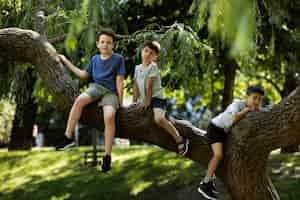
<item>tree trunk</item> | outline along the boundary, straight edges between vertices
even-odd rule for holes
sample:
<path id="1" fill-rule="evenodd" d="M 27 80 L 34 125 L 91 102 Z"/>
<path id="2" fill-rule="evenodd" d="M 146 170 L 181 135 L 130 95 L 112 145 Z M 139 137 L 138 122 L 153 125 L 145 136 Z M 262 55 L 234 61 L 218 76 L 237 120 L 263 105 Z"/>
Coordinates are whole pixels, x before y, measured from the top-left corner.
<path id="1" fill-rule="evenodd" d="M 296 71 L 292 69 L 294 68 L 289 68 L 288 66 L 286 67 L 285 78 L 284 87 L 282 92 L 281 94 L 282 98 L 284 98 L 288 96 L 297 86 L 297 80 L 295 76 Z M 281 148 L 281 152 L 284 153 L 294 153 L 299 151 L 299 147 L 298 144 L 297 144 Z"/>
<path id="2" fill-rule="evenodd" d="M 25 72 L 19 71 L 17 77 L 16 81 L 17 87 L 15 92 L 16 98 L 16 104 L 17 104 L 15 116 L 14 118 L 12 131 L 8 148 L 10 150 L 27 150 L 31 149 L 33 140 L 32 130 L 36 115 L 37 105 L 34 101 L 32 94 L 34 88 L 34 84 L 36 80 L 33 74 L 33 69 L 28 68 Z"/>
<path id="3" fill-rule="evenodd" d="M 268 112 L 254 112 L 250 113 L 233 128 L 226 141 L 224 148 L 224 153 L 225 157 L 221 165 L 217 170 L 217 174 L 228 188 L 228 190 L 233 200 L 278 200 L 279 197 L 266 171 L 266 166 L 269 154 L 272 150 L 300 142 L 300 86 L 279 104 L 275 106 Z M 11 28 L 0 30 L 0 57 L 10 60 L 22 62 L 28 62 L 35 65 L 38 74 L 42 79 L 50 94 L 53 95 L 55 105 L 58 111 L 62 112 L 67 116 L 73 102 L 79 91 L 62 65 L 57 57 L 55 50 L 46 40 L 33 31 Z M 136 108 L 120 108 L 117 113 L 117 136 L 119 137 L 139 140 L 154 144 L 171 151 L 176 151 L 176 145 L 170 136 L 162 129 L 155 125 L 152 112 L 140 110 Z M 206 167 L 211 155 L 211 151 L 208 145 L 204 132 L 193 126 L 187 121 L 171 119 L 173 124 L 177 127 L 180 133 L 188 137 L 191 142 L 191 149 L 186 156 Z M 103 125 L 103 119 L 102 110 L 97 107 L 95 103 L 88 106 L 83 112 L 81 122 L 97 125 Z"/>
<path id="4" fill-rule="evenodd" d="M 235 60 L 226 58 L 225 59 L 224 63 L 223 61 L 224 77 L 224 86 L 223 93 L 222 106 L 222 110 L 225 110 L 228 105 L 232 103 L 233 100 L 234 88 L 236 73 L 238 66 Z"/>
<path id="5" fill-rule="evenodd" d="M 19 80 L 16 81 L 17 87 L 18 87 L 16 91 L 18 93 L 26 86 L 26 94 L 22 97 L 18 94 L 16 94 L 18 97 L 16 102 L 17 106 L 14 120 L 13 125 L 12 132 L 9 145 L 9 150 L 27 150 L 31 149 L 33 138 L 32 131 L 36 116 L 37 106 L 32 96 L 32 92 L 33 92 L 36 79 L 33 74 L 33 70 L 29 68 L 24 72 L 18 72 L 21 76 Z M 45 32 L 45 19 L 44 12 L 39 9 L 36 13 L 35 22 L 35 29 L 42 37 L 46 37 Z"/>

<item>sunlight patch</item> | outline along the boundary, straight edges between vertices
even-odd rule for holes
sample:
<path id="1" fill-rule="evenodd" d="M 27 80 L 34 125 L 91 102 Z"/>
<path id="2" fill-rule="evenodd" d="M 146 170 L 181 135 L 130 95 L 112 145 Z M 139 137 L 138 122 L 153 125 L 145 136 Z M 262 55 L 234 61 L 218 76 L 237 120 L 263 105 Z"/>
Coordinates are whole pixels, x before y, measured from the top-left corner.
<path id="1" fill-rule="evenodd" d="M 153 183 L 148 181 L 148 182 L 137 183 L 131 191 L 130 194 L 134 195 L 135 196 L 139 194 L 139 193 L 144 191 L 145 189 L 150 187 Z"/>
<path id="2" fill-rule="evenodd" d="M 51 200 L 62 200 L 69 199 L 71 195 L 70 193 L 67 193 L 59 197 L 55 196 L 53 196 L 52 195 Z"/>

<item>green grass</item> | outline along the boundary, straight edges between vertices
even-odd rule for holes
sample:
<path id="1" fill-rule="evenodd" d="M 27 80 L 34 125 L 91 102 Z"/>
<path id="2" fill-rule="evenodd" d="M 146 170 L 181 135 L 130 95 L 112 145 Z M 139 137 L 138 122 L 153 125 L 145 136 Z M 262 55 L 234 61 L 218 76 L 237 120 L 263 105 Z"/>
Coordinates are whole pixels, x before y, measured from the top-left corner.
<path id="1" fill-rule="evenodd" d="M 175 153 L 171 153 L 156 147 L 133 146 L 135 147 L 122 147 L 114 148 L 113 155 L 113 168 L 110 173 L 104 174 L 100 173 L 98 169 L 83 166 L 83 151 L 88 148 L 82 148 L 78 151 L 60 152 L 56 152 L 50 148 L 30 151 L 12 152 L 7 152 L 7 150 L 0 150 L 0 200 L 54 200 L 75 199 L 132 200 L 152 200 L 185 199 L 181 197 L 189 195 L 190 199 L 201 199 L 196 191 L 197 185 L 204 174 L 204 170 L 198 164 L 186 159 L 178 157 Z M 296 190 L 300 187 L 299 175 L 300 177 L 300 154 L 292 156 L 281 155 L 275 152 L 271 155 L 270 166 L 270 170 L 272 174 L 272 178 L 279 193 L 283 200 L 296 200 L 300 199 L 300 191 Z M 222 199 L 227 199 L 224 194 Z"/>

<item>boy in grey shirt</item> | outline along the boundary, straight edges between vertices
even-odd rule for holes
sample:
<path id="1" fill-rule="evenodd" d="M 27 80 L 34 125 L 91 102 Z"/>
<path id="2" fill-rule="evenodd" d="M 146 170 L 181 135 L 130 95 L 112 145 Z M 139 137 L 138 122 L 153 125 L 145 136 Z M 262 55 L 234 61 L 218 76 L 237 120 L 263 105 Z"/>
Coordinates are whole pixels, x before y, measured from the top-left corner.
<path id="1" fill-rule="evenodd" d="M 138 104 L 139 106 L 144 108 L 151 107 L 153 110 L 155 122 L 157 125 L 165 129 L 173 138 L 177 144 L 178 148 L 178 153 L 183 156 L 188 152 L 188 148 L 189 140 L 186 138 L 181 136 L 177 130 L 174 126 L 165 116 L 167 103 L 163 95 L 163 89 L 161 85 L 161 80 L 159 70 L 157 64 L 153 61 L 155 61 L 159 54 L 160 48 L 160 44 L 156 41 L 146 41 L 143 46 L 141 54 L 142 60 L 142 64 L 136 66 L 135 70 L 133 92 L 133 105 Z"/>
<path id="2" fill-rule="evenodd" d="M 216 195 L 217 191 L 215 189 L 213 182 L 213 177 L 218 165 L 223 157 L 223 144 L 225 141 L 227 134 L 232 126 L 240 120 L 245 117 L 247 113 L 259 109 L 264 93 L 263 88 L 258 85 L 252 85 L 247 88 L 246 96 L 246 100 L 238 100 L 229 105 L 225 111 L 221 113 L 217 116 L 212 119 L 209 124 L 207 130 L 207 137 L 209 138 L 209 142 L 213 152 L 213 156 L 210 161 L 208 165 L 207 173 L 203 180 L 198 188 L 198 192 L 199 192 L 207 199 L 213 200 L 217 199 Z"/>

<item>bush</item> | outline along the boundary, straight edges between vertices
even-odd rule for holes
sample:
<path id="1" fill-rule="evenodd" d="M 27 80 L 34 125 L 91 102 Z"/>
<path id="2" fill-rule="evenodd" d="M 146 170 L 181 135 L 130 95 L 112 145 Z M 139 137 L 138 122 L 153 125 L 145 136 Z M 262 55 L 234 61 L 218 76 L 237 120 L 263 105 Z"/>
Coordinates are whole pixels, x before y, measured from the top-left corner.
<path id="1" fill-rule="evenodd" d="M 2 146 L 8 143 L 9 141 L 10 136 L 15 112 L 15 105 L 11 102 L 9 100 L 3 99 L 1 100 L 0 101 L 0 146 Z"/>

